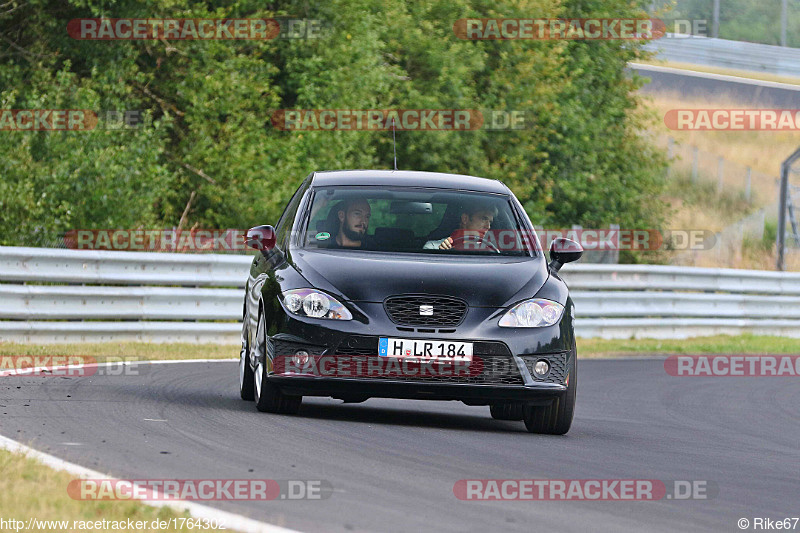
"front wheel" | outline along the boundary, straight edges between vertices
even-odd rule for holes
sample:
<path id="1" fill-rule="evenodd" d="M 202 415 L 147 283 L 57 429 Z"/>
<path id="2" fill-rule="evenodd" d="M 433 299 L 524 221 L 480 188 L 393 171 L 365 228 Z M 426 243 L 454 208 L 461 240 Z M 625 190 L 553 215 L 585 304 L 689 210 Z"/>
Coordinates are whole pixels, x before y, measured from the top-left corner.
<path id="1" fill-rule="evenodd" d="M 285 394 L 276 386 L 269 382 L 263 363 L 259 361 L 254 372 L 255 392 L 255 396 L 256 406 L 259 411 L 280 414 L 296 414 L 298 411 L 302 402 L 302 396 L 290 396 Z"/>
<path id="2" fill-rule="evenodd" d="M 302 396 L 292 396 L 284 394 L 278 387 L 269 381 L 265 367 L 265 363 L 267 355 L 266 330 L 263 314 L 259 313 L 256 341 L 259 347 L 256 351 L 256 367 L 253 374 L 254 394 L 257 409 L 262 412 L 285 414 L 296 414 L 302 402 Z"/>
<path id="3" fill-rule="evenodd" d="M 248 324 L 248 319 L 246 311 L 243 316 L 242 344 L 240 353 L 239 366 L 239 387 L 241 399 L 250 401 L 254 400 L 254 382 L 253 371 L 250 365 L 250 354 L 247 330 Z"/>
<path id="4" fill-rule="evenodd" d="M 565 434 L 569 431 L 573 418 L 576 400 L 577 378 L 577 354 L 574 342 L 573 343 L 573 360 L 567 390 L 564 394 L 554 400 L 549 406 L 525 406 L 523 414 L 523 420 L 528 431 L 532 433 L 559 435 Z"/>

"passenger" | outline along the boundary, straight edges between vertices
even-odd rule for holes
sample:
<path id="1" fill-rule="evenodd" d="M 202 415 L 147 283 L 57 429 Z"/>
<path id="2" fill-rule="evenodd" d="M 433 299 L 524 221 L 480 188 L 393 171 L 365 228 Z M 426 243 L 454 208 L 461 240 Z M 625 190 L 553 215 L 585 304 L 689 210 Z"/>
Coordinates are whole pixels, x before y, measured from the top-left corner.
<path id="1" fill-rule="evenodd" d="M 337 205 L 339 226 L 336 236 L 331 243 L 330 247 L 335 248 L 362 248 L 369 225 L 369 221 L 371 214 L 371 208 L 366 199 L 357 198 L 343 201 L 338 207 Z"/>

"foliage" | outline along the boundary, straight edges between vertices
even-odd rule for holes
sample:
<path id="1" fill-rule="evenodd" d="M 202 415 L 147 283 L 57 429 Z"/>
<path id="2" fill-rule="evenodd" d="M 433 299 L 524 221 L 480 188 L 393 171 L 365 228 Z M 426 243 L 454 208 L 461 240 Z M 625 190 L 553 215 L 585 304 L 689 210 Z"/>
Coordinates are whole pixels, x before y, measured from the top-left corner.
<path id="1" fill-rule="evenodd" d="M 396 3 L 373 0 L 333 0 L 313 6 L 301 0 L 207 2 L 182 0 L 13 0 L 0 15 L 0 108 L 9 109 L 141 110 L 145 119 L 138 127 L 74 132 L 0 131 L 0 245 L 52 245 L 65 230 L 81 228 L 177 227 L 186 209 L 184 227 L 239 228 L 276 221 L 293 190 L 312 170 L 391 167 L 391 135 L 385 131 L 282 132 L 269 125 L 272 109 L 392 109 L 403 108 L 524 110 L 534 118 L 532 127 L 520 131 L 397 132 L 398 158 L 401 168 L 471 174 L 502 180 L 513 188 L 536 224 L 594 226 L 615 222 L 625 227 L 660 227 L 664 208 L 656 199 L 663 189 L 664 160 L 640 133 L 647 122 L 635 91 L 640 81 L 626 74 L 626 62 L 643 57 L 637 41 L 469 41 L 456 38 L 452 23 L 463 17 L 643 17 L 641 8 L 624 0 L 442 0 Z M 326 20 L 333 31 L 319 39 L 203 40 L 80 41 L 66 35 L 68 20 L 101 16 L 155 18 L 262 18 L 285 16 Z"/>
<path id="2" fill-rule="evenodd" d="M 781 11 L 781 0 L 765 0 L 757 2 L 750 0 L 720 0 L 719 38 L 772 45 L 780 45 Z M 713 0 L 668 0 L 670 1 L 656 3 L 657 8 L 664 14 L 660 17 L 671 26 L 670 22 L 677 20 L 702 20 L 707 21 L 703 35 L 712 36 L 713 12 Z M 800 3 L 793 0 L 787 3 L 787 47 L 800 47 Z"/>

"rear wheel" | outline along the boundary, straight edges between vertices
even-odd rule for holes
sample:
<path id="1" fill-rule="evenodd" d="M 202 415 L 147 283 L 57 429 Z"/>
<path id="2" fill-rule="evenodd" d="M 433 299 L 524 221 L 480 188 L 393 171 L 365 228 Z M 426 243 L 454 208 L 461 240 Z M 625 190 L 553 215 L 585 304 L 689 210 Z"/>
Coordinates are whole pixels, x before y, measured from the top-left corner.
<path id="1" fill-rule="evenodd" d="M 260 313 L 258 324 L 256 339 L 258 346 L 256 353 L 256 367 L 253 373 L 254 395 L 257 409 L 262 412 L 285 414 L 296 414 L 302 402 L 302 396 L 292 396 L 284 394 L 278 387 L 269 381 L 265 367 L 266 353 L 266 334 L 263 316 Z"/>
<path id="2" fill-rule="evenodd" d="M 524 422 L 528 431 L 532 433 L 560 435 L 566 434 L 570 429 L 573 417 L 576 400 L 577 378 L 577 354 L 575 344 L 573 340 L 573 353 L 572 364 L 567 391 L 547 406 L 525 406 L 523 416 Z"/>
<path id="3" fill-rule="evenodd" d="M 490 405 L 490 413 L 493 418 L 499 420 L 513 420 L 518 421 L 523 419 L 523 404 L 519 402 L 498 402 Z"/>

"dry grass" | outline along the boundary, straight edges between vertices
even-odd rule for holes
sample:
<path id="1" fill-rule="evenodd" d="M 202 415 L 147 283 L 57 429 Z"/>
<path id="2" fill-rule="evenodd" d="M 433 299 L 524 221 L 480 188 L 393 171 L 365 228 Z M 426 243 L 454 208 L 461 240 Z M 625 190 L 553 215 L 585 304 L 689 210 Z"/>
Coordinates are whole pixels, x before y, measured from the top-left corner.
<path id="1" fill-rule="evenodd" d="M 686 99 L 678 95 L 660 94 L 647 96 L 644 101 L 660 120 L 650 132 L 656 143 L 666 151 L 669 137 L 675 139 L 669 194 L 663 198 L 673 209 L 668 227 L 675 229 L 703 229 L 717 232 L 760 208 L 765 208 L 768 222 L 777 219 L 778 183 L 781 162 L 800 146 L 800 132 L 744 131 L 677 131 L 667 129 L 662 117 L 671 109 L 725 108 L 743 108 L 742 104 L 722 96 L 712 99 Z M 681 257 L 682 264 L 698 266 L 774 270 L 776 261 L 774 246 L 771 242 L 744 242 L 742 246 L 704 251 Z M 800 252 L 788 253 L 786 261 L 787 270 L 800 270 Z M 698 184 L 692 184 L 690 180 L 694 147 L 698 148 Z M 718 157 L 724 158 L 723 193 L 717 193 Z M 744 196 L 746 167 L 751 167 L 751 201 L 746 201 Z"/>
<path id="2" fill-rule="evenodd" d="M 714 186 L 709 182 L 702 180 L 697 184 L 692 184 L 688 173 L 676 172 L 671 179 L 670 186 L 665 201 L 669 202 L 673 212 L 670 222 L 670 227 L 680 229 L 699 229 L 708 230 L 716 233 L 739 220 L 756 209 L 756 203 L 747 202 L 739 190 L 723 190 L 723 194 L 717 194 Z"/>
<path id="3" fill-rule="evenodd" d="M 688 147 L 695 146 L 701 151 L 723 157 L 726 161 L 743 168 L 750 166 L 755 172 L 774 177 L 779 175 L 781 162 L 794 152 L 800 145 L 800 132 L 788 131 L 680 131 L 668 129 L 663 121 L 665 113 L 672 109 L 745 108 L 742 104 L 728 98 L 720 96 L 713 99 L 688 99 L 677 95 L 660 94 L 656 96 L 650 95 L 647 98 L 650 108 L 654 110 L 662 120 L 652 132 L 659 137 L 665 145 L 665 136 L 673 136 L 679 145 Z M 716 176 L 716 160 L 712 157 L 707 160 L 701 159 L 701 168 L 710 176 Z M 689 157 L 684 157 L 684 163 L 692 164 Z M 684 156 L 690 156 L 690 151 L 686 148 Z"/>
<path id="4" fill-rule="evenodd" d="M 83 532 L 87 529 L 73 528 L 74 521 L 95 521 L 104 519 L 110 521 L 140 521 L 147 522 L 148 527 L 144 529 L 117 529 L 116 531 L 144 532 L 185 531 L 193 531 L 187 528 L 177 529 L 171 527 L 163 529 L 149 527 L 155 519 L 167 521 L 173 518 L 189 518 L 189 513 L 181 514 L 171 509 L 151 507 L 138 502 L 126 501 L 96 501 L 74 500 L 67 494 L 67 486 L 75 476 L 65 472 L 57 471 L 19 453 L 0 450 L 0 495 L 0 517 L 7 521 L 11 519 L 25 521 L 31 518 L 54 521 L 69 521 L 69 528 L 55 527 L 44 529 L 28 529 L 24 527 L 18 531 L 54 531 L 70 533 Z M 1 531 L 14 531 L 14 528 L 5 527 Z"/>

